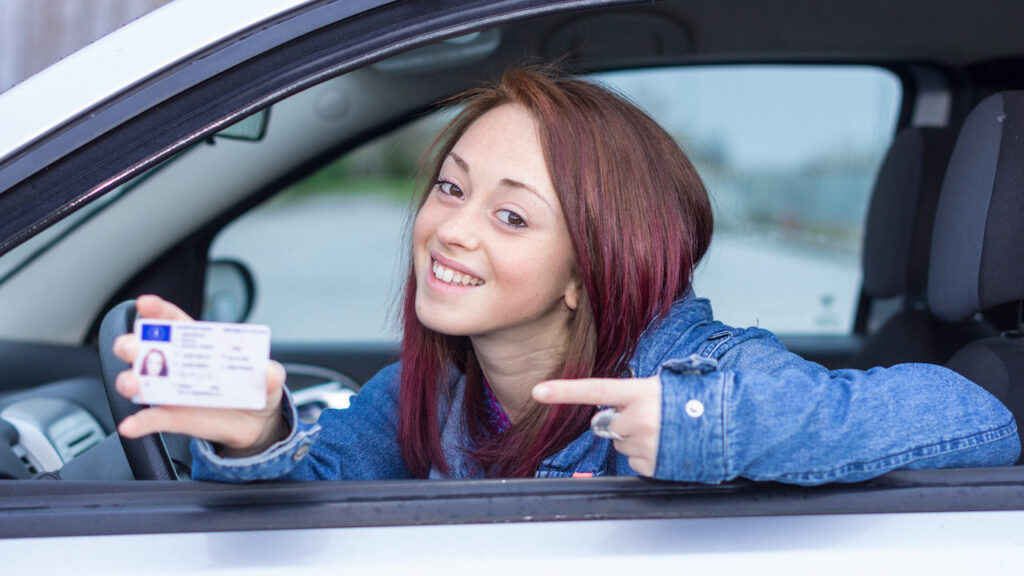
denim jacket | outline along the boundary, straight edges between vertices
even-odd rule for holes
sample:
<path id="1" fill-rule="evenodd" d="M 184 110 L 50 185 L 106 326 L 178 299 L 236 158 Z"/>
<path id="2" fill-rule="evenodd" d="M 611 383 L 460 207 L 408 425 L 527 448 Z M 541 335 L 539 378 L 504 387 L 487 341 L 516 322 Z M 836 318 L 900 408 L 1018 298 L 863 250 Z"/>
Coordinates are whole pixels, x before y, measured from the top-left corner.
<path id="1" fill-rule="evenodd" d="M 666 317 L 645 331 L 628 366 L 634 377 L 660 375 L 662 386 L 662 423 L 654 477 L 667 480 L 718 483 L 738 477 L 806 485 L 863 480 L 897 469 L 1012 465 L 1018 459 L 1020 444 L 1012 414 L 990 394 L 953 372 L 937 365 L 909 364 L 866 370 L 830 370 L 787 351 L 771 332 L 758 328 L 737 329 L 713 320 L 709 301 L 690 297 L 677 302 Z M 262 453 L 246 458 L 221 458 L 206 441 L 193 441 L 193 478 L 234 482 L 268 479 L 383 479 L 410 478 L 396 440 L 400 364 L 393 364 L 368 381 L 347 410 L 325 410 L 316 425 L 301 424 L 288 394 L 283 405 L 291 434 Z M 589 429 L 563 449 L 542 461 L 536 477 L 582 477 L 636 474 L 608 440 L 596 437 Z M 460 375 L 453 381 L 449 404 L 442 411 L 442 444 L 452 478 L 482 477 L 482 472 L 465 450 L 468 434 L 461 416 L 464 380 Z"/>

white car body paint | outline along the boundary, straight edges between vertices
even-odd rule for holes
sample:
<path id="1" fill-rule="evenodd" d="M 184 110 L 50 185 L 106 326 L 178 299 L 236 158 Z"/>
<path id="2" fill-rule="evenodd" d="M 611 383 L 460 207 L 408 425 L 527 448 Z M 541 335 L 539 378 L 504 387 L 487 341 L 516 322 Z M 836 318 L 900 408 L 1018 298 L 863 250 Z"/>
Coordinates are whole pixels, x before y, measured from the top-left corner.
<path id="1" fill-rule="evenodd" d="M 651 575 L 710 574 L 849 575 L 882 574 L 1015 574 L 1024 544 L 1024 512 L 952 513 L 935 513 L 558 522 L 172 534 L 0 540 L 6 574 L 32 574 L 44 566 L 74 566 L 75 575 L 201 574 L 212 575 L 257 574 L 319 575 L 324 574 L 479 574 L 496 575 L 637 574 Z"/>

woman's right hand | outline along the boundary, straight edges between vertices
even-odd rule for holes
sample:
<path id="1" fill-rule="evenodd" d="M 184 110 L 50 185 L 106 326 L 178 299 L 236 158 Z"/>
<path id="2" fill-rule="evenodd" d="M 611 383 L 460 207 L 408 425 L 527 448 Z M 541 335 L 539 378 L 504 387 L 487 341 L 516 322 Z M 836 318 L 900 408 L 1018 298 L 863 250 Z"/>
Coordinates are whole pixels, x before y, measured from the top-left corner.
<path id="1" fill-rule="evenodd" d="M 270 360 L 267 372 L 267 401 L 265 409 L 257 411 L 249 410 L 191 407 L 183 406 L 157 406 L 146 408 L 126 418 L 118 427 L 119 435 L 128 438 L 136 438 L 155 432 L 166 432 L 183 434 L 204 439 L 220 445 L 217 452 L 226 457 L 240 457 L 258 453 L 287 436 L 287 426 L 281 413 L 281 402 L 285 371 L 279 363 Z M 193 321 L 186 313 L 173 304 L 153 295 L 137 297 L 136 310 L 141 317 L 177 321 Z M 113 350 L 117 357 L 130 364 L 135 360 L 138 340 L 134 333 L 122 335 L 115 340 Z M 130 399 L 139 392 L 139 379 L 130 369 L 119 373 L 116 382 L 116 389 L 123 396 Z"/>

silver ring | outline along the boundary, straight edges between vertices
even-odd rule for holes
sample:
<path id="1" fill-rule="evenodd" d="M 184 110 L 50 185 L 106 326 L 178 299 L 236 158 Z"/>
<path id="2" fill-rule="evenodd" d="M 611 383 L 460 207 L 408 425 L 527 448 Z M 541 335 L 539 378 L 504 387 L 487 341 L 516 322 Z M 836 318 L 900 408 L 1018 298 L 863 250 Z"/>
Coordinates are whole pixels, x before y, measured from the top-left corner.
<path id="1" fill-rule="evenodd" d="M 609 407 L 599 411 L 592 417 L 591 424 L 591 429 L 596 436 L 607 439 L 616 440 L 624 440 L 624 438 L 610 429 L 611 422 L 620 414 L 615 407 Z"/>

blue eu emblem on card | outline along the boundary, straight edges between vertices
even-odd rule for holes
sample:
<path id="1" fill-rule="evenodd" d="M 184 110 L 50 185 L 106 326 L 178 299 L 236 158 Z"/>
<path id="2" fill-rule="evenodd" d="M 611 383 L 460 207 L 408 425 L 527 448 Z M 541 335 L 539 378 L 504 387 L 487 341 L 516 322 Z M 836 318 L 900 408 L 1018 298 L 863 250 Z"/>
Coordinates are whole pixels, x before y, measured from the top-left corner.
<path id="1" fill-rule="evenodd" d="M 167 325 L 162 325 L 144 324 L 142 330 L 141 339 L 145 341 L 153 341 L 170 342 L 171 331 L 171 327 Z"/>

